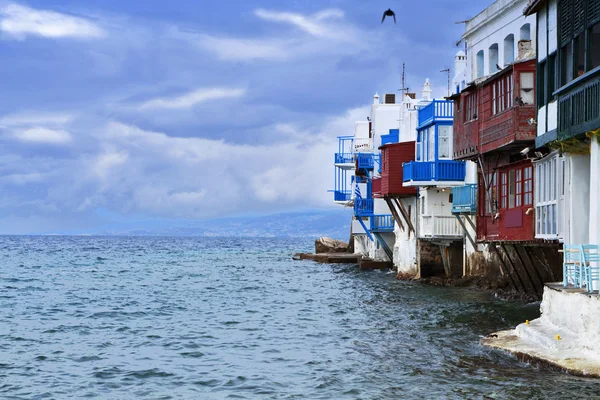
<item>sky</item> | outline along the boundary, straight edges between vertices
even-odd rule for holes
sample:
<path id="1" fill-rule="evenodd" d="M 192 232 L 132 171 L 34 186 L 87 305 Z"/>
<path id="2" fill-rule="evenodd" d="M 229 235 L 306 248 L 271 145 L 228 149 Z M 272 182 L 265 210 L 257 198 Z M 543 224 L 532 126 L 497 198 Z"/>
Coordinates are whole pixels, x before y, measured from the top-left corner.
<path id="1" fill-rule="evenodd" d="M 0 234 L 84 232 L 128 221 L 143 225 L 144 221 L 178 222 L 244 215 L 258 215 L 339 207 L 332 203 L 333 163 L 337 135 L 351 134 L 354 121 L 366 119 L 374 93 L 395 93 L 401 86 L 402 63 L 406 63 L 406 78 L 410 89 L 418 91 L 427 77 L 438 97 L 446 93 L 446 75 L 439 71 L 451 66 L 464 25 L 456 22 L 471 18 L 493 1 L 459 0 L 286 0 L 168 0 L 40 0 L 0 3 L 0 67 L 2 94 L 0 101 Z M 380 18 L 388 7 L 396 12 L 397 24 Z"/>

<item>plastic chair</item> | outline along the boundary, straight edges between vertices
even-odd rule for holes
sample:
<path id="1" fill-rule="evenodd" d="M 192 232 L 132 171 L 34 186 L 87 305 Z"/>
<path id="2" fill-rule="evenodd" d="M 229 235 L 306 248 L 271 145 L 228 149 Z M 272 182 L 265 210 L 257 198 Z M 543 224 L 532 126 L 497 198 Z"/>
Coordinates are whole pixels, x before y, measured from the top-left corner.
<path id="1" fill-rule="evenodd" d="M 586 245 L 581 245 L 580 248 L 582 253 L 584 257 L 584 263 L 586 286 L 588 292 L 594 292 L 594 282 L 599 282 L 596 286 L 600 285 L 600 253 L 599 246 L 594 244 L 588 244 Z"/>

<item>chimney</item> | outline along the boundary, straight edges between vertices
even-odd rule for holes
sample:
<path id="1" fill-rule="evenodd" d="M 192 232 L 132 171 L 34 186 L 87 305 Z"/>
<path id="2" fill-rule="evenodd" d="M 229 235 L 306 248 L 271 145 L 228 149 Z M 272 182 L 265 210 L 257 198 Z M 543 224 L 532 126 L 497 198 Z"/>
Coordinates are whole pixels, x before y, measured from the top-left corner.
<path id="1" fill-rule="evenodd" d="M 432 94 L 431 86 L 429 82 L 429 79 L 427 78 L 423 86 L 421 94 L 422 99 L 426 100 L 430 100 L 431 98 L 431 92 Z"/>
<path id="2" fill-rule="evenodd" d="M 518 55 L 517 59 L 520 60 L 528 58 L 534 56 L 532 47 L 532 43 L 531 40 L 520 40 L 518 43 Z"/>
<path id="3" fill-rule="evenodd" d="M 381 103 L 379 103 L 379 98 L 380 98 L 377 92 L 373 97 L 373 104 L 377 105 Z"/>
<path id="4" fill-rule="evenodd" d="M 384 103 L 387 104 L 395 104 L 395 94 L 385 94 Z"/>

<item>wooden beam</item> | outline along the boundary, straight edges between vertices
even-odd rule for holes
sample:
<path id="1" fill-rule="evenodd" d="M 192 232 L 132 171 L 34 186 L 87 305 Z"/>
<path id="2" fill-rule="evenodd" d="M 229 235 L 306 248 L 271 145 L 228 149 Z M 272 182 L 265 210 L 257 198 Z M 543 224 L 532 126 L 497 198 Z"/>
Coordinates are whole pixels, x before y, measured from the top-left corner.
<path id="1" fill-rule="evenodd" d="M 398 224 L 400 229 L 405 232 L 405 228 L 399 215 L 397 210 L 390 198 L 384 198 L 385 201 L 393 215 L 395 220 Z"/>
<path id="2" fill-rule="evenodd" d="M 476 250 L 477 250 L 477 246 L 475 242 L 472 237 L 468 231 L 466 226 L 460 215 L 455 215 L 455 216 L 459 222 L 464 232 L 466 237 L 467 237 L 474 248 Z"/>
<path id="3" fill-rule="evenodd" d="M 518 279 L 521 284 L 523 292 L 527 294 L 528 290 L 525 284 L 525 281 L 522 273 L 517 266 L 513 261 L 511 258 L 509 253 L 506 248 L 504 242 L 499 245 L 503 252 L 506 256 L 506 258 L 512 269 L 515 273 Z M 533 290 L 531 291 L 536 291 L 532 284 L 530 280 L 528 286 Z"/>
<path id="4" fill-rule="evenodd" d="M 532 285 L 537 296 L 541 297 L 540 291 L 543 290 L 543 282 L 537 270 L 533 264 L 527 254 L 527 250 L 521 245 L 513 245 L 516 254 L 519 261 L 522 265 Z M 536 284 L 534 277 L 539 281 Z M 531 274 L 529 270 L 532 270 Z"/>
<path id="5" fill-rule="evenodd" d="M 410 216 L 407 211 L 401 199 L 395 198 L 394 197 L 394 201 L 398 206 L 400 211 L 404 218 L 409 230 L 409 235 L 411 231 L 416 234 L 416 232 L 410 218 Z"/>
<path id="6" fill-rule="evenodd" d="M 507 275 L 509 278 L 513 286 L 516 290 L 519 290 L 519 288 L 516 284 L 515 280 L 513 278 L 511 273 L 508 269 L 503 259 L 501 254 L 498 251 L 495 243 L 491 243 L 487 246 L 490 248 L 495 252 L 500 262 L 500 266 L 502 275 Z M 522 290 L 525 291 L 525 289 L 521 282 L 520 281 Z"/>

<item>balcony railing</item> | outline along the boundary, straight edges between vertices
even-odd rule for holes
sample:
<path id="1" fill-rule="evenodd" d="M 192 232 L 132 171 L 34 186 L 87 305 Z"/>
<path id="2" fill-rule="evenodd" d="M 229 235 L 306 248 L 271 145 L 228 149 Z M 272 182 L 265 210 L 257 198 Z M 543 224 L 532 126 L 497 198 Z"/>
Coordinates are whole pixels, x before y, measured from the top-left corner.
<path id="1" fill-rule="evenodd" d="M 427 162 L 413 161 L 403 164 L 403 178 L 404 182 L 414 181 L 423 182 L 430 181 L 434 182 L 443 181 L 464 181 L 466 172 L 466 165 L 464 161 L 442 160 L 431 162 Z"/>
<path id="2" fill-rule="evenodd" d="M 423 215 L 420 219 L 419 236 L 427 238 L 458 238 L 463 236 L 460 223 L 454 216 L 433 216 Z"/>
<path id="3" fill-rule="evenodd" d="M 335 153 L 335 161 L 334 159 L 335 164 L 349 164 L 354 163 L 354 155 L 351 153 Z"/>
<path id="4" fill-rule="evenodd" d="M 371 218 L 371 231 L 376 232 L 394 232 L 394 220 L 392 215 L 380 214 L 382 215 L 373 215 Z"/>
<path id="5" fill-rule="evenodd" d="M 469 184 L 467 185 L 453 188 L 452 213 L 457 214 L 473 214 L 476 212 L 477 184 Z"/>
<path id="6" fill-rule="evenodd" d="M 364 199 L 360 198 L 362 199 L 355 199 L 354 202 L 354 214 L 357 216 L 369 216 L 373 215 L 374 206 L 374 202 L 373 199 Z"/>
<path id="7" fill-rule="evenodd" d="M 600 67 L 593 71 L 572 82 L 564 88 L 559 89 L 558 98 L 558 130 L 557 134 L 558 140 L 564 140 L 581 135 L 589 131 L 600 128 Z"/>
<path id="8" fill-rule="evenodd" d="M 357 156 L 358 164 L 358 168 L 361 169 L 372 169 L 374 168 L 375 160 L 374 161 L 375 155 L 372 153 L 358 153 Z"/>
<path id="9" fill-rule="evenodd" d="M 397 129 L 390 129 L 390 133 L 386 135 L 381 135 L 381 146 L 385 145 L 389 143 L 395 143 L 399 142 L 399 130 Z"/>
<path id="10" fill-rule="evenodd" d="M 337 202 L 347 202 L 351 200 L 352 192 L 351 190 L 336 190 L 332 193 L 334 193 L 334 201 Z"/>
<path id="11" fill-rule="evenodd" d="M 448 119 L 452 119 L 454 115 L 453 113 L 454 109 L 453 101 L 447 100 L 433 100 L 430 104 L 420 109 L 418 113 L 418 123 L 419 127 L 430 123 L 436 120 L 441 118 Z"/>

